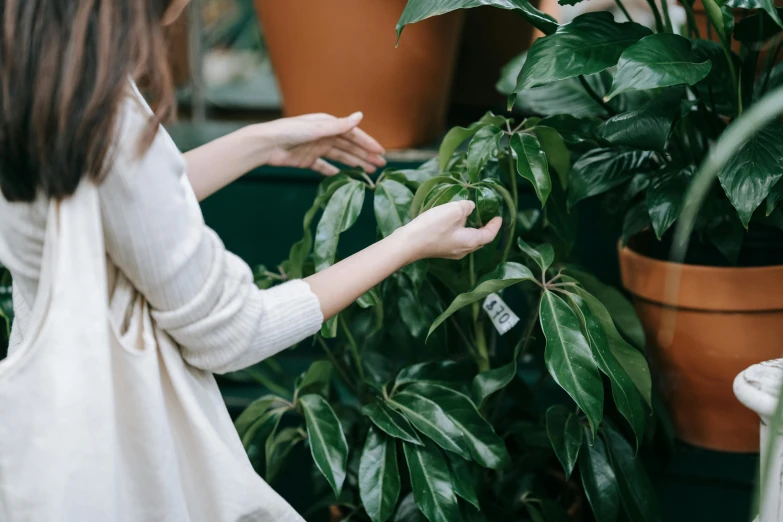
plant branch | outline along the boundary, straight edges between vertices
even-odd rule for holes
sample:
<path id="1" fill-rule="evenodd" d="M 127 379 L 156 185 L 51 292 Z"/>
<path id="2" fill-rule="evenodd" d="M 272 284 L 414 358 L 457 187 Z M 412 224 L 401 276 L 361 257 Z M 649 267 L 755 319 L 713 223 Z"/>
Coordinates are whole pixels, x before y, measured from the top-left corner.
<path id="1" fill-rule="evenodd" d="M 360 378 L 364 383 L 365 379 L 365 375 L 362 361 L 356 341 L 342 316 L 339 316 L 338 321 L 348 341 Z"/>
<path id="2" fill-rule="evenodd" d="M 695 14 L 690 0 L 683 0 L 682 4 L 686 12 L 686 17 L 690 32 L 697 39 L 701 39 L 700 31 L 696 22 Z"/>
<path id="3" fill-rule="evenodd" d="M 627 19 L 629 22 L 633 22 L 633 20 L 623 3 L 622 0 L 615 0 L 615 2 L 618 7 Z"/>
<path id="4" fill-rule="evenodd" d="M 508 153 L 509 163 L 509 175 L 511 183 L 511 193 L 514 205 L 514 208 L 509 209 L 511 223 L 508 232 L 509 236 L 503 253 L 502 262 L 505 263 L 508 259 L 514 242 L 516 231 L 516 216 L 518 209 L 518 188 L 513 155 L 510 146 Z"/>
<path id="5" fill-rule="evenodd" d="M 661 4 L 665 21 L 666 29 L 669 33 L 674 33 L 674 30 L 671 21 L 670 17 L 669 12 L 668 0 L 661 0 Z M 687 2 L 687 0 L 682 1 Z"/>
<path id="6" fill-rule="evenodd" d="M 664 32 L 664 25 L 659 11 L 657 5 L 654 0 L 646 0 L 654 16 L 655 20 L 656 28 L 656 32 L 661 33 L 659 32 Z"/>
<path id="7" fill-rule="evenodd" d="M 489 370 L 489 359 L 484 328 L 479 319 L 480 311 L 480 304 L 477 302 L 472 304 L 472 310 L 476 350 L 478 355 L 476 362 L 480 372 Z M 475 253 L 469 254 L 469 267 L 470 287 L 475 288 L 477 277 L 475 269 Z"/>
<path id="8" fill-rule="evenodd" d="M 345 369 L 329 347 L 328 344 L 320 334 L 316 334 L 316 338 L 332 364 L 338 372 L 345 383 L 354 393 L 358 398 L 359 394 L 358 389 L 355 385 Z"/>
<path id="9" fill-rule="evenodd" d="M 580 82 L 582 86 L 590 97 L 597 103 L 611 116 L 618 114 L 602 97 L 595 92 L 595 91 L 589 84 L 583 75 L 578 76 Z"/>

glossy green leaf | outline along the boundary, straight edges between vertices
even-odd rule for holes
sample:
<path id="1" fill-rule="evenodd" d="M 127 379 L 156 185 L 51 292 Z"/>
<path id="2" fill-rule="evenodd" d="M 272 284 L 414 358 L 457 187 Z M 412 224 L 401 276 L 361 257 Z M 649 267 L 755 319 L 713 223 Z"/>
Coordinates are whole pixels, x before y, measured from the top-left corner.
<path id="1" fill-rule="evenodd" d="M 382 236 L 387 237 L 396 230 L 409 222 L 411 218 L 411 206 L 414 196 L 410 189 L 401 183 L 390 179 L 384 179 L 376 186 L 374 201 L 374 210 L 377 224 Z"/>
<path id="2" fill-rule="evenodd" d="M 734 26 L 734 14 L 726 4 L 725 0 L 701 0 L 708 18 L 717 32 L 721 40 L 728 49 L 730 42 Z"/>
<path id="3" fill-rule="evenodd" d="M 449 164 L 455 151 L 468 139 L 473 137 L 478 131 L 487 126 L 494 126 L 500 128 L 506 125 L 506 118 L 488 112 L 477 122 L 472 123 L 469 127 L 454 127 L 448 132 L 441 143 L 439 154 L 439 169 L 444 172 Z"/>
<path id="4" fill-rule="evenodd" d="M 672 125 L 679 108 L 679 102 L 686 92 L 680 88 L 665 89 L 661 96 L 655 99 L 642 109 L 620 113 L 607 120 L 598 130 L 598 136 L 616 145 L 625 146 L 643 150 L 651 150 L 663 152 L 671 131 Z"/>
<path id="5" fill-rule="evenodd" d="M 782 22 L 775 4 L 777 3 L 773 0 L 726 0 L 724 4 L 728 7 L 737 9 L 762 10 L 776 23 L 778 27 L 783 28 L 783 22 Z"/>
<path id="6" fill-rule="evenodd" d="M 570 112 L 568 113 L 549 116 L 541 120 L 539 125 L 553 128 L 561 135 L 565 143 L 574 145 L 589 141 L 596 141 L 598 137 L 597 131 L 602 122 L 599 118 L 580 116 L 576 116 Z"/>
<path id="7" fill-rule="evenodd" d="M 695 90 L 708 106 L 714 106 L 718 113 L 729 116 L 734 116 L 737 112 L 737 97 L 728 63 L 723 46 L 717 42 L 706 40 L 692 40 L 692 51 L 696 61 L 701 62 L 708 60 L 713 64 L 709 74 L 701 81 L 694 85 Z M 736 71 L 740 70 L 742 63 L 738 56 L 732 53 L 732 57 Z"/>
<path id="8" fill-rule="evenodd" d="M 317 393 L 322 395 L 326 394 L 333 370 L 333 365 L 329 360 L 314 361 L 309 368 L 298 381 L 296 387 L 296 394 L 297 396 L 309 393 Z"/>
<path id="9" fill-rule="evenodd" d="M 516 220 L 517 217 L 514 212 L 515 206 L 512 196 L 502 183 L 496 180 L 489 178 L 487 178 L 475 185 L 478 187 L 486 187 L 490 188 L 501 197 L 505 204 L 508 212 L 510 214 L 509 218 L 505 224 L 510 227 Z"/>
<path id="10" fill-rule="evenodd" d="M 615 287 L 605 284 L 592 274 L 574 268 L 569 266 L 568 273 L 574 276 L 582 285 L 588 293 L 592 295 L 606 308 L 609 318 L 629 341 L 640 350 L 644 350 L 646 344 L 645 331 L 632 303 Z"/>
<path id="11" fill-rule="evenodd" d="M 612 394 L 617 408 L 632 428 L 636 437 L 637 449 L 644 435 L 647 415 L 642 398 L 633 381 L 615 356 L 610 347 L 608 337 L 601 322 L 591 309 L 602 306 L 595 298 L 591 299 L 591 305 L 588 305 L 587 301 L 578 295 L 573 294 L 569 296 L 573 303 L 575 311 L 583 321 L 586 333 L 594 359 L 603 373 L 608 376 L 611 383 Z M 601 312 L 606 313 L 605 309 Z"/>
<path id="12" fill-rule="evenodd" d="M 548 244 L 542 244 L 535 247 L 529 246 L 522 238 L 518 238 L 518 245 L 521 251 L 533 260 L 543 273 L 550 268 L 555 258 L 555 253 L 553 247 Z"/>
<path id="13" fill-rule="evenodd" d="M 365 191 L 365 184 L 357 180 L 352 180 L 337 189 L 327 204 L 316 231 L 313 256 L 317 271 L 323 270 L 334 263 L 340 234 L 354 225 L 363 206 Z"/>
<path id="14" fill-rule="evenodd" d="M 428 442 L 426 446 L 417 446 L 403 443 L 404 451 L 410 475 L 412 491 L 417 505 L 430 522 L 461 522 L 462 518 L 457 499 L 453 488 L 448 466 L 443 454 L 440 449 Z"/>
<path id="15" fill-rule="evenodd" d="M 498 155 L 500 141 L 503 135 L 503 130 L 493 125 L 482 127 L 478 130 L 469 143 L 467 153 L 467 171 L 469 179 L 473 182 L 480 180 L 480 173 L 491 159 Z"/>
<path id="16" fill-rule="evenodd" d="M 286 428 L 271 436 L 266 445 L 266 469 L 265 478 L 268 482 L 274 480 L 283 468 L 287 458 L 295 446 L 305 439 L 303 432 L 298 428 Z"/>
<path id="17" fill-rule="evenodd" d="M 626 246 L 630 238 L 652 226 L 646 204 L 646 201 L 640 201 L 626 212 L 623 225 L 621 242 L 622 246 Z"/>
<path id="18" fill-rule="evenodd" d="M 669 169 L 653 174 L 646 195 L 647 209 L 656 235 L 659 241 L 679 216 L 683 204 L 686 191 L 694 170 L 693 165 L 682 169 Z"/>
<path id="19" fill-rule="evenodd" d="M 472 377 L 470 366 L 453 361 L 434 361 L 415 364 L 402 369 L 398 374 L 395 380 L 395 386 L 399 388 L 408 384 L 419 382 L 428 382 L 446 385 L 450 387 L 461 386 Z"/>
<path id="20" fill-rule="evenodd" d="M 570 152 L 566 146 L 562 136 L 555 129 L 539 124 L 533 130 L 534 135 L 538 140 L 539 144 L 545 155 L 549 166 L 554 167 L 559 177 L 563 187 L 567 187 L 571 166 Z"/>
<path id="21" fill-rule="evenodd" d="M 768 195 L 773 187 L 783 176 L 783 125 L 774 124 L 756 133 L 754 137 L 747 141 L 730 160 L 721 171 L 718 177 L 725 192 L 732 204 L 736 209 L 744 226 L 747 228 L 753 213 Z"/>
<path id="22" fill-rule="evenodd" d="M 632 447 L 621 434 L 608 426 L 604 431 L 606 439 L 606 445 L 619 489 L 622 505 L 628 516 L 629 520 L 644 522 L 661 522 L 661 515 L 655 490 L 648 476 L 640 459 L 636 457 Z"/>
<path id="23" fill-rule="evenodd" d="M 578 318 L 563 299 L 551 291 L 545 291 L 540 306 L 540 321 L 546 339 L 545 362 L 547 369 L 559 386 L 563 388 L 586 414 L 594 432 L 596 432 L 603 416 L 603 385 L 599 371 L 587 341 L 582 332 Z"/>
<path id="24" fill-rule="evenodd" d="M 250 444 L 257 440 L 261 433 L 267 438 L 279 420 L 288 409 L 279 398 L 272 396 L 266 396 L 253 402 L 235 421 L 235 426 L 242 442 L 247 450 Z"/>
<path id="25" fill-rule="evenodd" d="M 552 189 L 547 159 L 546 155 L 542 149 L 536 137 L 529 134 L 514 134 L 510 140 L 510 146 L 516 155 L 517 159 L 517 170 L 518 174 L 530 182 L 533 186 L 542 205 L 545 205 L 547 199 Z"/>
<path id="26" fill-rule="evenodd" d="M 326 339 L 333 339 L 337 337 L 337 332 L 339 324 L 339 315 L 335 315 L 323 323 L 321 328 L 320 335 Z"/>
<path id="27" fill-rule="evenodd" d="M 585 439 L 579 458 L 579 468 L 581 480 L 586 495 L 596 519 L 602 522 L 615 522 L 618 518 L 620 507 L 620 499 L 618 482 L 607 455 L 605 443 L 597 437 L 592 445 Z"/>
<path id="28" fill-rule="evenodd" d="M 480 506 L 478 498 L 476 479 L 470 464 L 462 458 L 451 453 L 447 453 L 446 455 L 449 466 L 451 478 L 455 494 L 479 510 Z"/>
<path id="29" fill-rule="evenodd" d="M 403 391 L 394 395 L 386 404 L 401 412 L 411 423 L 414 427 L 441 447 L 465 458 L 470 458 L 470 454 L 465 448 L 464 436 L 461 431 L 443 411 L 440 406 L 430 399 L 419 395 Z"/>
<path id="30" fill-rule="evenodd" d="M 447 176 L 437 176 L 427 180 L 420 185 L 415 194 L 411 206 L 411 217 L 416 217 L 421 213 L 425 200 L 430 194 L 436 186 L 444 184 L 452 184 L 456 182 L 454 178 Z"/>
<path id="31" fill-rule="evenodd" d="M 401 488 L 399 471 L 397 461 L 397 448 L 395 439 L 386 436 L 381 432 L 373 428 L 370 428 L 362 453 L 359 471 L 359 486 L 360 496 L 365 509 L 372 522 L 385 522 L 392 516 L 398 500 Z"/>
<path id="32" fill-rule="evenodd" d="M 332 488 L 339 498 L 346 476 L 348 451 L 348 445 L 338 418 L 329 404 L 324 398 L 318 395 L 311 394 L 302 396 L 299 400 L 306 420 L 308 438 L 312 455 L 316 465 Z"/>
<path id="33" fill-rule="evenodd" d="M 436 384 L 424 383 L 417 383 L 408 388 L 410 392 L 434 401 L 460 430 L 464 437 L 464 443 L 469 450 L 473 460 L 482 466 L 491 469 L 500 469 L 510 463 L 510 458 L 504 442 L 495 432 L 491 424 L 481 416 L 473 402 L 467 396 L 448 388 Z"/>
<path id="34" fill-rule="evenodd" d="M 524 505 L 529 515 L 532 522 L 547 522 L 547 521 L 542 512 L 532 503 L 529 502 Z"/>
<path id="35" fill-rule="evenodd" d="M 501 203 L 501 196 L 493 189 L 488 186 L 481 185 L 475 188 L 475 195 L 476 211 L 478 214 L 481 225 L 485 224 L 495 217 L 500 215 Z"/>
<path id="36" fill-rule="evenodd" d="M 430 329 L 428 336 L 452 315 L 462 308 L 485 298 L 489 295 L 519 283 L 536 279 L 531 271 L 526 267 L 518 263 L 510 262 L 501 264 L 491 273 L 481 279 L 476 288 L 469 292 L 459 295 L 451 304 L 448 309 L 435 320 Z"/>
<path id="37" fill-rule="evenodd" d="M 284 264 L 285 272 L 293 279 L 303 277 L 303 266 L 313 247 L 313 239 L 311 227 L 313 221 L 318 212 L 322 209 L 331 198 L 335 191 L 352 180 L 347 175 L 338 175 L 324 180 L 319 186 L 319 191 L 311 208 L 307 211 L 303 220 L 303 238 L 291 247 L 288 260 Z"/>
<path id="38" fill-rule="evenodd" d="M 620 185 L 629 180 L 638 172 L 650 169 L 652 153 L 645 151 L 616 149 L 610 148 L 600 148 L 591 150 L 585 154 L 573 165 L 569 182 L 568 202 L 570 207 L 584 199 L 604 193 Z"/>
<path id="39" fill-rule="evenodd" d="M 479 407 L 483 407 L 485 401 L 496 392 L 504 388 L 510 384 L 516 375 L 517 371 L 517 367 L 516 360 L 497 368 L 485 371 L 478 374 L 474 379 L 472 385 L 472 391 L 473 397 Z"/>
<path id="40" fill-rule="evenodd" d="M 557 21 L 549 15 L 538 10 L 527 0 L 431 0 L 427 1 L 415 0 L 409 0 L 396 26 L 398 40 L 406 25 L 418 22 L 433 16 L 442 15 L 460 9 L 466 9 L 484 6 L 491 6 L 496 8 L 514 11 L 525 18 L 533 25 L 545 34 L 551 34 L 557 27 Z"/>
<path id="41" fill-rule="evenodd" d="M 416 504 L 413 493 L 408 493 L 400 503 L 394 516 L 394 522 L 426 522 L 426 518 Z"/>
<path id="42" fill-rule="evenodd" d="M 739 41 L 747 45 L 756 44 L 760 44 L 765 42 L 781 32 L 781 27 L 778 22 L 782 8 L 777 8 L 776 13 L 778 19 L 773 19 L 770 14 L 764 11 L 757 11 L 744 17 L 736 23 L 734 31 L 734 38 Z"/>
<path id="43" fill-rule="evenodd" d="M 583 434 L 581 425 L 578 416 L 564 406 L 559 405 L 548 408 L 546 415 L 546 427 L 548 436 L 555 454 L 562 465 L 567 479 L 570 478 L 577 460 L 582 443 Z"/>
<path id="44" fill-rule="evenodd" d="M 469 199 L 469 193 L 468 189 L 460 185 L 453 185 L 446 188 L 435 197 L 433 197 L 430 201 L 426 202 L 423 210 L 425 211 L 438 206 L 457 201 L 461 201 Z"/>
<path id="45" fill-rule="evenodd" d="M 380 401 L 374 401 L 362 409 L 363 414 L 370 418 L 374 425 L 391 437 L 398 438 L 404 441 L 414 444 L 422 444 L 421 440 L 412 427 L 406 418 Z"/>
<path id="46" fill-rule="evenodd" d="M 609 99 L 623 92 L 634 90 L 646 90 L 679 85 L 693 85 L 702 80 L 709 74 L 712 66 L 710 61 L 697 62 L 688 39 L 675 34 L 659 33 L 644 38 L 625 50 L 619 60 L 618 67 L 612 88 L 605 98 Z"/>
<path id="47" fill-rule="evenodd" d="M 519 77 L 515 91 L 517 92 L 533 87 L 577 76 L 597 73 L 615 65 L 625 49 L 651 33 L 645 26 L 631 22 L 617 23 L 609 12 L 590 12 L 576 17 L 572 22 L 559 27 L 553 35 L 538 39 L 533 43 Z"/>
<path id="48" fill-rule="evenodd" d="M 643 354 L 624 340 L 615 327 L 612 318 L 607 310 L 600 301 L 587 292 L 577 290 L 578 295 L 584 300 L 601 325 L 611 352 L 630 378 L 646 403 L 652 407 L 652 386 L 649 366 Z"/>

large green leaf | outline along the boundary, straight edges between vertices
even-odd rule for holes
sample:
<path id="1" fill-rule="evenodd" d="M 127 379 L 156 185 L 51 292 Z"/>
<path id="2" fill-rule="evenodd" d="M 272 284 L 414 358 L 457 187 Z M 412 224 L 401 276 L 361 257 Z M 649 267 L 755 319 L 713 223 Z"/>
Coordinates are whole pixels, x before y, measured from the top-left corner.
<path id="1" fill-rule="evenodd" d="M 472 374 L 469 366 L 453 361 L 434 361 L 415 364 L 402 369 L 398 374 L 395 380 L 395 387 L 400 387 L 417 382 L 427 382 L 445 385 L 449 387 L 459 387 L 471 378 Z"/>
<path id="2" fill-rule="evenodd" d="M 286 428 L 270 436 L 266 445 L 266 468 L 265 479 L 269 482 L 273 480 L 282 470 L 285 464 L 287 458 L 295 446 L 304 440 L 304 434 L 300 428 Z"/>
<path id="3" fill-rule="evenodd" d="M 516 92 L 552 82 L 582 75 L 594 74 L 615 65 L 625 49 L 649 34 L 650 30 L 643 26 L 632 22 L 616 23 L 609 12 L 593 12 L 578 16 L 570 23 L 560 26 L 554 34 L 544 38 L 537 39 L 531 47 L 517 83 Z"/>
<path id="4" fill-rule="evenodd" d="M 730 8 L 747 9 L 753 10 L 760 9 L 764 10 L 769 17 L 780 27 L 783 28 L 783 22 L 782 22 L 775 4 L 775 0 L 726 0 L 725 5 Z"/>
<path id="5" fill-rule="evenodd" d="M 612 88 L 605 98 L 609 99 L 623 92 L 634 90 L 646 90 L 679 85 L 693 85 L 705 78 L 711 70 L 711 62 L 707 61 L 699 63 L 691 49 L 691 44 L 689 40 L 679 35 L 667 33 L 658 33 L 644 38 L 624 51 L 618 62 L 618 68 Z"/>
<path id="6" fill-rule="evenodd" d="M 692 51 L 696 61 L 701 62 L 708 60 L 713 64 L 709 74 L 701 81 L 694 85 L 694 89 L 710 108 L 714 107 L 719 114 L 734 116 L 737 111 L 737 96 L 734 87 L 731 73 L 723 46 L 720 43 L 708 40 L 692 40 Z M 735 54 L 730 53 L 735 65 L 735 70 L 739 70 L 742 64 L 741 60 Z"/>
<path id="7" fill-rule="evenodd" d="M 502 206 L 501 197 L 493 188 L 485 185 L 475 186 L 475 195 L 476 211 L 478 214 L 481 226 L 495 217 L 500 215 Z"/>
<path id="8" fill-rule="evenodd" d="M 425 201 L 432 191 L 433 192 L 439 185 L 453 184 L 458 181 L 449 176 L 436 176 L 421 183 L 414 196 L 414 198 L 411 204 L 411 217 L 417 217 L 422 211 Z"/>
<path id="9" fill-rule="evenodd" d="M 303 220 L 303 238 L 291 247 L 288 260 L 283 265 L 287 274 L 292 278 L 299 278 L 303 277 L 303 266 L 313 247 L 313 240 L 311 226 L 316 215 L 326 204 L 331 198 L 335 191 L 352 180 L 347 175 L 341 174 L 330 178 L 328 178 L 320 184 L 318 193 L 311 208 L 307 211 Z"/>
<path id="10" fill-rule="evenodd" d="M 414 196 L 410 189 L 401 183 L 390 179 L 384 179 L 376 186 L 374 201 L 374 208 L 376 220 L 380 232 L 383 237 L 389 236 L 397 229 L 410 222 L 411 206 Z"/>
<path id="11" fill-rule="evenodd" d="M 525 18 L 532 24 L 546 34 L 554 32 L 557 27 L 557 21 L 549 15 L 541 12 L 526 0 L 409 0 L 396 26 L 398 39 L 406 25 L 418 22 L 430 17 L 445 14 L 458 9 L 466 9 L 484 6 L 491 6 L 497 8 L 514 11 Z"/>
<path id="12" fill-rule="evenodd" d="M 394 395 L 387 403 L 399 411 L 423 434 L 445 449 L 466 458 L 470 458 L 470 454 L 465 448 L 465 440 L 461 431 L 443 411 L 440 406 L 430 399 L 416 394 L 403 391 Z"/>
<path id="13" fill-rule="evenodd" d="M 601 325 L 611 352 L 630 378 L 646 403 L 652 407 L 652 386 L 649 366 L 643 354 L 624 340 L 615 327 L 611 317 L 602 303 L 589 293 L 576 289 L 580 296 L 586 303 Z"/>
<path id="14" fill-rule="evenodd" d="M 732 204 L 736 209 L 744 226 L 747 227 L 754 211 L 764 200 L 770 192 L 772 188 L 783 176 L 783 126 L 779 124 L 774 124 L 763 129 L 757 133 L 742 146 L 721 171 L 718 177 L 725 192 Z"/>
<path id="15" fill-rule="evenodd" d="M 359 472 L 359 484 L 360 496 L 366 511 L 372 522 L 385 522 L 392 516 L 398 500 L 401 488 L 399 471 L 397 461 L 396 441 L 371 427 L 367 436 L 361 458 Z"/>
<path id="16" fill-rule="evenodd" d="M 425 522 L 426 518 L 416 504 L 413 493 L 408 493 L 400 503 L 395 513 L 393 521 L 396 522 Z"/>
<path id="17" fill-rule="evenodd" d="M 592 446 L 585 440 L 579 459 L 579 469 L 583 487 L 596 519 L 602 522 L 615 522 L 618 518 L 620 507 L 620 497 L 617 479 L 613 470 L 606 452 L 606 446 L 600 438 L 596 438 Z"/>
<path id="18" fill-rule="evenodd" d="M 573 275 L 591 295 L 595 296 L 598 301 L 606 308 L 610 319 L 628 340 L 640 350 L 644 350 L 646 344 L 645 331 L 632 303 L 615 287 L 605 284 L 593 275 L 572 267 L 568 267 L 568 273 Z"/>
<path id="19" fill-rule="evenodd" d="M 313 256 L 317 271 L 323 270 L 334 263 L 337 251 L 337 246 L 340 234 L 354 225 L 363 206 L 365 193 L 365 184 L 357 180 L 351 180 L 338 188 L 329 200 L 317 227 L 315 239 Z"/>
<path id="20" fill-rule="evenodd" d="M 485 401 L 496 392 L 508 386 L 516 375 L 517 371 L 517 365 L 515 360 L 505 365 L 479 373 L 474 379 L 472 386 L 472 391 L 473 397 L 479 407 L 483 407 Z"/>
<path id="21" fill-rule="evenodd" d="M 619 489 L 621 501 L 624 509 L 628 515 L 628 519 L 641 522 L 661 522 L 661 516 L 655 491 L 640 459 L 636 457 L 633 449 L 623 436 L 609 426 L 603 431 L 606 438 L 606 445 Z"/>
<path id="22" fill-rule="evenodd" d="M 462 518 L 457 499 L 453 487 L 447 462 L 439 448 L 428 442 L 426 446 L 417 446 L 404 443 L 404 451 L 409 470 L 412 490 L 417 505 L 430 522 L 461 522 Z"/>
<path id="23" fill-rule="evenodd" d="M 646 204 L 646 201 L 640 201 L 627 211 L 624 219 L 621 239 L 621 243 L 624 248 L 627 245 L 630 238 L 652 226 Z"/>
<path id="24" fill-rule="evenodd" d="M 554 167 L 561 181 L 563 187 L 567 187 L 571 166 L 570 152 L 566 146 L 563 138 L 558 131 L 553 128 L 544 125 L 538 124 L 532 130 L 539 142 L 541 148 L 545 154 L 549 165 Z"/>
<path id="25" fill-rule="evenodd" d="M 486 468 L 499 469 L 510 463 L 510 457 L 503 441 L 495 432 L 492 426 L 479 413 L 476 407 L 468 397 L 451 389 L 434 384 L 424 383 L 417 383 L 408 388 L 409 391 L 434 401 L 461 431 L 464 437 L 464 441 L 475 461 Z"/>
<path id="26" fill-rule="evenodd" d="M 500 141 L 503 135 L 503 130 L 493 125 L 483 127 L 477 131 L 469 143 L 467 153 L 467 171 L 469 178 L 472 182 L 478 181 L 480 173 L 491 159 L 498 155 Z"/>
<path id="27" fill-rule="evenodd" d="M 585 329 L 595 361 L 602 372 L 609 377 L 611 384 L 613 397 L 617 408 L 633 429 L 638 448 L 644 435 L 647 414 L 644 407 L 643 400 L 630 377 L 612 352 L 602 323 L 593 312 L 591 307 L 580 295 L 570 294 L 570 298 L 574 304 L 574 309 L 584 322 Z M 590 301 L 593 308 L 602 306 L 595 298 Z"/>
<path id="28" fill-rule="evenodd" d="M 338 418 L 327 401 L 319 395 L 310 394 L 302 396 L 299 400 L 305 416 L 307 427 L 307 433 L 312 455 L 316 465 L 339 498 L 346 475 L 348 452 L 348 445 Z"/>
<path id="29" fill-rule="evenodd" d="M 289 408 L 282 403 L 279 398 L 272 396 L 266 396 L 253 402 L 235 421 L 235 426 L 242 442 L 246 449 L 261 438 L 264 439 L 270 435 L 282 416 Z"/>
<path id="30" fill-rule="evenodd" d="M 317 393 L 322 395 L 326 395 L 332 374 L 333 366 L 331 362 L 327 360 L 314 361 L 309 368 L 298 380 L 296 384 L 295 396 L 298 396 L 310 393 Z"/>
<path id="31" fill-rule="evenodd" d="M 654 230 L 659 241 L 679 216 L 684 200 L 685 193 L 694 171 L 693 165 L 683 169 L 679 168 L 667 169 L 652 175 L 649 187 L 646 195 L 647 207 Z"/>
<path id="32" fill-rule="evenodd" d="M 469 292 L 461 294 L 455 298 L 447 310 L 442 313 L 433 323 L 430 329 L 428 336 L 448 318 L 462 308 L 485 298 L 489 295 L 496 292 L 522 282 L 534 280 L 535 278 L 532 272 L 526 267 L 518 263 L 509 262 L 501 264 L 491 273 L 481 279 L 476 288 Z"/>
<path id="33" fill-rule="evenodd" d="M 477 509 L 480 509 L 477 490 L 476 479 L 470 464 L 462 458 L 451 453 L 446 454 L 450 470 L 452 482 L 456 495 L 472 505 Z"/>
<path id="34" fill-rule="evenodd" d="M 548 270 L 554 261 L 555 257 L 555 252 L 553 247 L 549 244 L 542 244 L 535 247 L 529 246 L 522 238 L 518 238 L 518 245 L 521 251 L 526 255 L 531 258 L 544 274 Z"/>
<path id="35" fill-rule="evenodd" d="M 604 193 L 631 179 L 635 173 L 650 169 L 652 153 L 647 151 L 629 150 L 609 148 L 599 148 L 587 152 L 573 165 L 569 183 L 568 204 L 572 206 L 584 199 Z"/>
<path id="36" fill-rule="evenodd" d="M 545 363 L 554 380 L 568 393 L 587 416 L 595 433 L 603 417 L 603 385 L 599 371 L 590 349 L 589 345 L 582 332 L 578 318 L 563 299 L 551 291 L 545 291 L 540 306 L 540 322 L 546 338 Z"/>
<path id="37" fill-rule="evenodd" d="M 546 415 L 546 425 L 547 433 L 553 449 L 565 472 L 566 478 L 570 478 L 577 460 L 582 443 L 583 434 L 582 427 L 576 414 L 564 406 L 558 405 L 548 408 Z"/>
<path id="38" fill-rule="evenodd" d="M 528 134 L 514 134 L 510 140 L 510 146 L 516 155 L 517 159 L 517 170 L 518 174 L 530 182 L 533 186 L 540 202 L 544 206 L 552 188 L 552 184 L 549 172 L 547 157 L 542 149 L 538 140 L 535 136 Z"/>
<path id="39" fill-rule="evenodd" d="M 425 211 L 435 207 L 456 201 L 461 201 L 469 199 L 469 193 L 468 189 L 460 185 L 451 185 L 443 190 L 430 200 L 425 203 L 423 210 Z"/>
<path id="40" fill-rule="evenodd" d="M 373 423 L 377 427 L 387 434 L 413 444 L 422 444 L 421 440 L 412 427 L 406 418 L 380 401 L 373 401 L 361 410 Z"/>
<path id="41" fill-rule="evenodd" d="M 600 137 L 616 145 L 625 146 L 643 150 L 652 150 L 663 152 L 672 127 L 673 122 L 679 110 L 679 102 L 685 94 L 683 88 L 666 89 L 661 96 L 655 99 L 642 109 L 620 113 L 610 118 L 599 128 L 598 133 Z"/>
<path id="42" fill-rule="evenodd" d="M 448 132 L 441 143 L 438 163 L 440 171 L 445 171 L 449 164 L 455 151 L 467 140 L 472 137 L 481 129 L 488 126 L 493 126 L 501 128 L 506 124 L 506 118 L 488 112 L 477 122 L 472 123 L 469 127 L 454 127 Z"/>

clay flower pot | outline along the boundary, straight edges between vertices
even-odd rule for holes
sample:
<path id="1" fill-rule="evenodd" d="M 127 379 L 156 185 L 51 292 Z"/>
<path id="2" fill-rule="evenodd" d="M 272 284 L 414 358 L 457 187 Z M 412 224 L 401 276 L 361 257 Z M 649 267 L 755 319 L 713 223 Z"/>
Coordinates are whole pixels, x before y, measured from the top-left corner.
<path id="1" fill-rule="evenodd" d="M 275 73 L 281 87 L 284 115 L 290 116 L 323 111 L 340 117 L 363 110 L 365 117 L 362 127 L 389 149 L 406 148 L 434 141 L 443 131 L 463 18 L 459 11 L 429 19 L 405 28 L 399 47 L 395 48 L 396 38 L 395 27 L 407 0 L 344 0 L 328 2 L 323 0 L 255 0 Z"/>
<path id="2" fill-rule="evenodd" d="M 654 376 L 670 411 L 678 436 L 687 443 L 714 450 L 733 452 L 757 452 L 759 448 L 759 424 L 756 414 L 744 407 L 733 395 L 732 384 L 738 374 L 751 365 L 780 357 L 783 352 L 783 313 L 783 266 L 752 268 L 722 268 L 671 263 L 644 256 L 632 249 L 633 240 L 630 247 L 619 248 L 623 284 L 633 296 L 636 309 L 647 334 L 648 352 Z"/>

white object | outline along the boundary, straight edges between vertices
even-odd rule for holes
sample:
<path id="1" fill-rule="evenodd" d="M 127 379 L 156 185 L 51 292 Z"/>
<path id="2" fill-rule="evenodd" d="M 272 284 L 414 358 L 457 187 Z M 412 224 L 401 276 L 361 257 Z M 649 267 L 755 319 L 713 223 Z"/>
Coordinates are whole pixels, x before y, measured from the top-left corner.
<path id="1" fill-rule="evenodd" d="M 498 294 L 492 293 L 486 297 L 483 304 L 483 308 L 490 318 L 494 326 L 501 336 L 510 330 L 519 322 L 519 318 L 506 304 Z"/>
<path id="2" fill-rule="evenodd" d="M 141 522 L 298 521 L 302 519 L 252 470 L 211 374 L 185 364 L 176 343 L 153 322 L 147 302 L 105 256 L 98 193 L 94 185 L 84 181 L 73 197 L 50 206 L 39 291 L 24 342 L 0 367 L 0 520 L 7 522 Z"/>
<path id="3" fill-rule="evenodd" d="M 761 363 L 750 367 L 738 375 L 734 382 L 734 392 L 738 399 L 746 406 L 758 414 L 761 419 L 761 463 L 768 461 L 772 464 L 768 474 L 768 483 L 761 493 L 759 514 L 757 522 L 780 522 L 783 518 L 783 432 L 772 433 L 770 424 L 774 416 L 780 395 L 783 382 L 783 359 L 778 359 Z M 771 437 L 775 437 L 774 455 L 769 460 L 766 450 Z"/>

